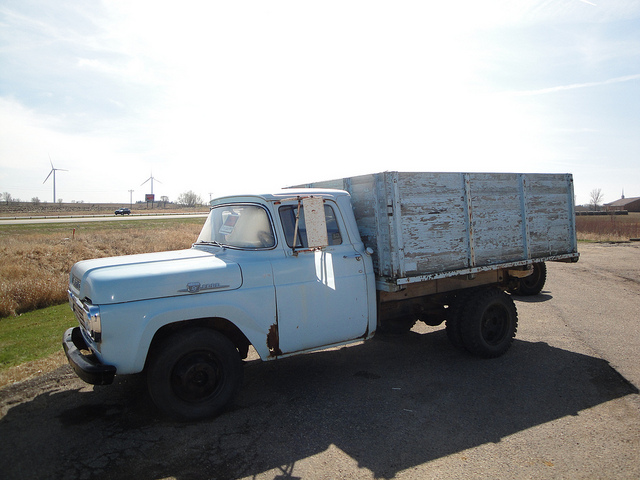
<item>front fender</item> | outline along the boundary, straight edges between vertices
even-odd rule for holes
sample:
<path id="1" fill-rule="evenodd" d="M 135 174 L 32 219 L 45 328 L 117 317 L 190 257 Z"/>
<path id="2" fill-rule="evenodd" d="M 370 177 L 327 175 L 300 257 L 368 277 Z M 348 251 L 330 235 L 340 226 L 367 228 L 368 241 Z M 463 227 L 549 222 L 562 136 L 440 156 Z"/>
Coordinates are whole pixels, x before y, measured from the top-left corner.
<path id="1" fill-rule="evenodd" d="M 100 355 L 102 362 L 116 366 L 118 374 L 129 374 L 138 373 L 143 370 L 151 343 L 157 331 L 166 325 L 178 322 L 206 318 L 224 318 L 237 326 L 252 344 L 262 359 L 266 359 L 269 354 L 266 338 L 270 327 L 276 323 L 275 304 L 275 296 L 273 287 L 252 288 L 250 293 L 243 289 L 232 291 L 205 293 L 167 299 L 156 299 L 117 305 L 111 305 L 101 308 L 102 322 L 102 348 Z"/>

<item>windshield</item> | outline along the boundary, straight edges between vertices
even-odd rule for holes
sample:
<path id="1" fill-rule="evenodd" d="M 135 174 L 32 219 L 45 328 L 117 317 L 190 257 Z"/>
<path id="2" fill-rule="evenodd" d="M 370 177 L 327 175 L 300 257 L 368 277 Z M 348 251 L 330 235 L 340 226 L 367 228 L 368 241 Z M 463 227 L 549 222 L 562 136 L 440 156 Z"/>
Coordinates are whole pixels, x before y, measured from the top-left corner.
<path id="1" fill-rule="evenodd" d="M 195 244 L 218 244 L 225 247 L 257 249 L 262 248 L 271 248 L 275 246 L 275 239 L 267 211 L 262 206 L 246 204 L 233 204 L 213 207 Z"/>

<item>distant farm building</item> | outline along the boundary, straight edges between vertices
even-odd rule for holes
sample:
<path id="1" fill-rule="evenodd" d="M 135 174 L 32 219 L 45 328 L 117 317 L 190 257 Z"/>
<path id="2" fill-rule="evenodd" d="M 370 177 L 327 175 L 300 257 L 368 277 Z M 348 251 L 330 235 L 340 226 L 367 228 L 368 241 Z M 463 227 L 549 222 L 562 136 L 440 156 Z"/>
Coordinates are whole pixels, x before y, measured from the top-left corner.
<path id="1" fill-rule="evenodd" d="M 621 211 L 636 212 L 640 212 L 640 197 L 627 198 L 622 198 L 610 203 L 605 204 L 606 211 Z"/>

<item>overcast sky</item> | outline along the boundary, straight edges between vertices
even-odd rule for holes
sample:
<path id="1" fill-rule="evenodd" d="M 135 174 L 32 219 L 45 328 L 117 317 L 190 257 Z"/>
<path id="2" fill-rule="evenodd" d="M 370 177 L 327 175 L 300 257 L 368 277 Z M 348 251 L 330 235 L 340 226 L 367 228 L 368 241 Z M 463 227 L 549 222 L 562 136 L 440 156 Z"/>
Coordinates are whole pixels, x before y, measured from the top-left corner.
<path id="1" fill-rule="evenodd" d="M 153 174 L 155 197 L 166 195 L 171 201 L 190 189 L 204 198 L 231 193 L 264 192 L 292 184 L 389 170 L 424 171 L 573 172 L 578 203 L 588 203 L 591 190 L 601 188 L 606 202 L 640 195 L 640 2 L 636 0 L 588 0 L 334 1 L 138 1 L 0 0 L 0 190 L 22 200 L 53 201 L 51 165 L 64 170 L 56 174 L 56 197 L 65 201 L 129 203 L 131 189 L 134 202 L 150 192 L 150 182 L 140 185 Z"/>

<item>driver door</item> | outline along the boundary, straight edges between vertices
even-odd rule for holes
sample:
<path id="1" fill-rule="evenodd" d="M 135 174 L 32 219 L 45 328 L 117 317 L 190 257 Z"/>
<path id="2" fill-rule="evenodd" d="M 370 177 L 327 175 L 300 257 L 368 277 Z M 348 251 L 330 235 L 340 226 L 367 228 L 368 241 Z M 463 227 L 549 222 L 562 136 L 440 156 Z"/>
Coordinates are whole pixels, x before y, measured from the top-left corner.
<path id="1" fill-rule="evenodd" d="M 273 267 L 276 295 L 279 344 L 282 355 L 334 344 L 362 337 L 366 334 L 368 323 L 367 277 L 362 254 L 356 251 L 350 242 L 336 205 L 326 201 L 324 206 L 329 245 L 320 249 L 308 249 L 306 243 L 306 228 L 304 218 L 304 207 L 300 207 L 297 233 L 295 229 L 299 205 L 295 202 L 281 205 L 278 211 L 287 244 L 285 257 L 279 261 L 274 261 Z"/>

